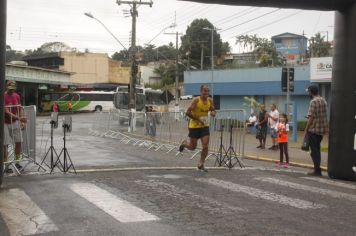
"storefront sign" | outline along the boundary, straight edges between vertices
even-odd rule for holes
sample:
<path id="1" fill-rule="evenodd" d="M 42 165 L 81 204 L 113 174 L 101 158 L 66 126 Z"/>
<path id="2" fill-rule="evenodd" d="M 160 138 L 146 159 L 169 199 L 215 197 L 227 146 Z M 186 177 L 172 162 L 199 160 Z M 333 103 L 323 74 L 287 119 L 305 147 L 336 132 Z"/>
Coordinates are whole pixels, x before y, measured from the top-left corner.
<path id="1" fill-rule="evenodd" d="M 332 57 L 322 57 L 318 58 L 311 58 L 310 63 L 310 78 L 311 82 L 331 82 L 332 76 Z"/>

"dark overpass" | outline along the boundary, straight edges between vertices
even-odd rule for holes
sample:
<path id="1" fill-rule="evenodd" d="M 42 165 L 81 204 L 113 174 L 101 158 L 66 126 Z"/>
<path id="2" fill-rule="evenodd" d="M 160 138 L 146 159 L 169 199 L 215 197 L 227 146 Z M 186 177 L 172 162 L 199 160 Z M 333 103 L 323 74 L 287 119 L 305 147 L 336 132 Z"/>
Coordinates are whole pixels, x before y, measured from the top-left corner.
<path id="1" fill-rule="evenodd" d="M 210 4 L 219 4 L 266 7 L 288 8 L 335 11 L 334 53 L 333 58 L 332 98 L 330 120 L 330 125 L 328 163 L 328 173 L 330 177 L 351 180 L 356 180 L 356 173 L 352 172 L 352 167 L 356 165 L 356 67 L 356 0 L 191 0 L 191 1 Z"/>

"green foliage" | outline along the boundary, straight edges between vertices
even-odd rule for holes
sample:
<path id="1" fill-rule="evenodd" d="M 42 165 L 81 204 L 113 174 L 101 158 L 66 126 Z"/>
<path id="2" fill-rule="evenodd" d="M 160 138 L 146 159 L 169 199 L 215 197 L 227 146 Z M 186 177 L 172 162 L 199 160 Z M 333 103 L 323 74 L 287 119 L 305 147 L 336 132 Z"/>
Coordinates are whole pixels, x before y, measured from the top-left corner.
<path id="1" fill-rule="evenodd" d="M 166 64 L 168 65 L 161 64 L 160 66 L 154 69 L 154 73 L 160 76 L 161 78 L 161 82 L 163 86 L 165 85 L 169 85 L 174 83 L 175 81 L 175 71 L 176 69 L 174 64 Z"/>
<path id="2" fill-rule="evenodd" d="M 24 58 L 24 53 L 20 51 L 12 50 L 11 46 L 7 45 L 6 44 L 6 48 L 5 57 L 6 63 L 9 62 L 14 61 L 18 61 L 22 60 L 23 56 Z"/>
<path id="3" fill-rule="evenodd" d="M 331 43 L 324 40 L 325 37 L 320 35 L 320 33 L 317 33 L 317 34 L 309 39 L 309 50 L 312 58 L 313 57 L 321 57 L 332 56 L 330 55 L 331 47 Z"/>
<path id="4" fill-rule="evenodd" d="M 204 68 L 210 68 L 211 62 L 210 58 L 211 52 L 211 42 L 212 38 L 211 35 L 211 31 L 203 28 L 207 28 L 212 29 L 216 27 L 206 19 L 196 19 L 187 27 L 186 34 L 181 37 L 181 46 L 180 50 L 181 58 L 187 60 L 192 61 L 195 67 L 200 67 L 201 55 L 201 51 L 203 46 L 204 57 L 203 60 L 203 64 Z M 213 34 L 213 40 L 214 56 L 215 60 L 222 55 L 226 54 L 230 49 L 229 44 L 226 42 L 223 43 L 219 34 L 215 30 Z M 199 63 L 199 66 L 195 65 Z"/>
<path id="5" fill-rule="evenodd" d="M 256 59 L 256 61 L 259 61 L 259 65 L 262 67 L 271 66 L 278 66 L 282 64 L 281 60 L 282 59 L 278 57 L 278 53 L 275 47 L 271 41 L 265 38 L 260 38 L 255 35 L 242 35 L 237 37 L 236 45 L 237 44 L 241 44 L 246 48 L 247 48 L 252 51 Z"/>
<path id="6" fill-rule="evenodd" d="M 243 106 L 248 107 L 251 109 L 251 113 L 253 109 L 253 112 L 257 113 L 258 109 L 258 108 L 260 105 L 255 99 L 252 95 L 252 97 L 248 97 L 246 96 L 245 95 L 244 100 Z"/>
<path id="7" fill-rule="evenodd" d="M 307 121 L 298 121 L 297 123 L 297 127 L 298 131 L 304 131 L 306 127 L 307 123 Z"/>

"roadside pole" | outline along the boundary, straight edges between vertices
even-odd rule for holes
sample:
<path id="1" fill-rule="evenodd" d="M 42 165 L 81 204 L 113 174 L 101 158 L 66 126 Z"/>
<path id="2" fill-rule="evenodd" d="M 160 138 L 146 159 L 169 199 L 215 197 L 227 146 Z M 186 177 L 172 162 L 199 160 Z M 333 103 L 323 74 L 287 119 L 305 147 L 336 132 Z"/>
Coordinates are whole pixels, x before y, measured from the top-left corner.
<path id="1" fill-rule="evenodd" d="M 4 148 L 3 143 L 2 143 L 4 139 L 4 98 L 3 100 L 5 89 L 5 70 L 6 66 L 5 63 L 6 41 L 6 25 L 7 7 L 6 0 L 2 0 L 1 2 L 0 0 L 0 12 L 1 10 L 0 19 L 0 29 L 1 33 L 0 40 L 0 96 L 2 96 L 2 99 L 0 99 L 0 141 L 1 139 L 0 148 L 0 188 L 2 185 L 3 178 L 3 174 Z"/>

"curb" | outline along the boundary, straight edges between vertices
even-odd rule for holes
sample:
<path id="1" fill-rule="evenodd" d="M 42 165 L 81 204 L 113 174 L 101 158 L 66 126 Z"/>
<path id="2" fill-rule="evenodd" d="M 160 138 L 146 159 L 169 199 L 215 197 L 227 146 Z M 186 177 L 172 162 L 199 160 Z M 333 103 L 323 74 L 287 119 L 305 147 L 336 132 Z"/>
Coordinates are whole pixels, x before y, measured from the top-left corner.
<path id="1" fill-rule="evenodd" d="M 261 161 L 271 162 L 275 163 L 275 162 L 279 160 L 277 160 L 266 157 L 259 157 L 251 155 L 245 155 L 244 158 L 252 160 Z M 312 169 L 314 168 L 314 166 L 309 164 L 300 163 L 294 162 L 290 162 L 289 165 L 292 166 L 305 168 Z M 326 171 L 327 171 L 327 167 L 321 166 L 321 170 Z"/>

